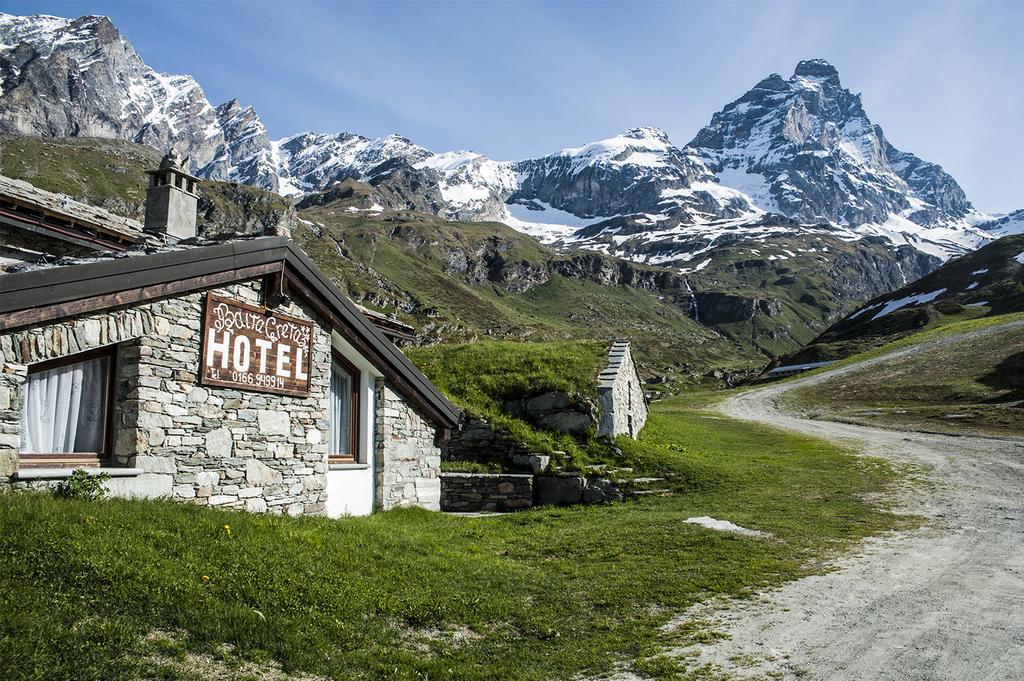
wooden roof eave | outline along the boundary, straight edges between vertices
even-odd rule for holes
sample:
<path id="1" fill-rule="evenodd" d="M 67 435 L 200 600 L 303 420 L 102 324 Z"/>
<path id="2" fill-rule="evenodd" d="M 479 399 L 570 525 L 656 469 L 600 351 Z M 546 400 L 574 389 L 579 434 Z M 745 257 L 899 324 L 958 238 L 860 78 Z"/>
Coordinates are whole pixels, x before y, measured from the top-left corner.
<path id="1" fill-rule="evenodd" d="M 392 383 L 444 429 L 454 428 L 458 420 L 458 411 L 395 345 L 343 295 L 305 254 L 284 237 L 265 237 L 257 239 L 10 274 L 0 275 L 0 333 L 106 308 L 189 292 L 284 271 L 292 291 L 299 295 L 323 316 Z"/>
<path id="2" fill-rule="evenodd" d="M 340 292 L 308 257 L 305 253 L 289 241 L 287 245 L 290 255 L 288 276 L 292 273 L 302 279 L 303 284 L 312 285 L 315 295 L 306 297 L 307 301 L 313 303 L 318 297 L 330 300 L 334 309 L 339 312 L 342 323 L 336 327 L 341 335 L 378 368 L 396 367 L 401 369 L 395 372 L 382 371 L 401 390 L 407 386 L 417 393 L 427 393 L 437 398 L 437 404 L 420 404 L 430 415 L 450 428 L 457 424 L 459 417 L 457 408 L 448 401 L 399 348 L 386 338 L 382 331 L 360 312 L 354 303 Z M 296 281 L 290 277 L 290 283 Z"/>

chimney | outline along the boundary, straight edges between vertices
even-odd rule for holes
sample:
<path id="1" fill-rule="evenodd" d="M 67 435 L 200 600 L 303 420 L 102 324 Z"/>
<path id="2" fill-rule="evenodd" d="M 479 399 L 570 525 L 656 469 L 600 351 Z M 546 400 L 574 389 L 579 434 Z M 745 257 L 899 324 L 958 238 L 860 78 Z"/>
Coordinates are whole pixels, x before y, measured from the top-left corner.
<path id="1" fill-rule="evenodd" d="M 146 171 L 150 178 L 146 201 L 144 231 L 161 236 L 169 241 L 178 241 L 196 236 L 198 194 L 197 189 L 198 179 L 183 170 L 184 163 L 176 151 L 172 149 L 163 157 L 157 170 Z"/>

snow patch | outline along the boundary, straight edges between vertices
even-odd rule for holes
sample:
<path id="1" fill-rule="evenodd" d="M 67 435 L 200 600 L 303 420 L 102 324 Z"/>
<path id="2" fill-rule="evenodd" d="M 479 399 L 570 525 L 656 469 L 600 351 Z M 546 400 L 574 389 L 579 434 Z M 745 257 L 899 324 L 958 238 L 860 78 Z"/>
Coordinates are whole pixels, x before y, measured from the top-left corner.
<path id="1" fill-rule="evenodd" d="M 553 207 L 543 201 L 534 201 L 529 205 L 511 203 L 506 205 L 509 217 L 504 221 L 511 227 L 534 237 L 545 243 L 570 238 L 577 230 L 609 219 L 613 216 L 590 218 L 582 218 L 571 213 Z"/>
<path id="2" fill-rule="evenodd" d="M 771 536 L 770 534 L 740 526 L 728 521 L 715 519 L 708 516 L 702 516 L 688 518 L 684 522 L 690 524 L 698 525 L 713 530 L 727 532 L 748 536 L 765 538 Z"/>
<path id="3" fill-rule="evenodd" d="M 873 317 L 871 322 L 909 305 L 918 305 L 927 303 L 933 301 L 939 296 L 947 291 L 945 287 L 938 290 L 923 294 L 917 294 L 884 303 L 884 307 Z"/>
<path id="4" fill-rule="evenodd" d="M 711 263 L 711 259 L 709 258 L 704 260 L 693 268 L 680 268 L 678 271 L 679 274 L 688 274 L 701 271 L 707 267 Z"/>

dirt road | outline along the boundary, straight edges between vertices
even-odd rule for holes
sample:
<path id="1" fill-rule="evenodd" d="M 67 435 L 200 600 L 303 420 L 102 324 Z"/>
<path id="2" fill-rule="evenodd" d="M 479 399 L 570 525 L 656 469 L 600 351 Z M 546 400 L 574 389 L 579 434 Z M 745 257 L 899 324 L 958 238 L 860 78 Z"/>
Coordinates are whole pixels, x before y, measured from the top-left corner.
<path id="1" fill-rule="evenodd" d="M 907 511 L 925 516 L 931 521 L 922 529 L 869 540 L 856 555 L 840 559 L 834 572 L 793 582 L 752 604 L 736 605 L 711 615 L 728 638 L 699 648 L 700 658 L 738 677 L 849 680 L 882 679 L 916 680 L 949 679 L 986 681 L 1024 679 L 1024 439 L 1004 439 L 897 432 L 840 423 L 802 419 L 782 412 L 777 401 L 784 392 L 894 357 L 890 355 L 825 374 L 758 389 L 730 398 L 721 408 L 729 416 L 762 422 L 831 440 L 847 442 L 868 454 L 898 462 L 924 465 L 930 484 L 906 493 L 901 501 Z"/>

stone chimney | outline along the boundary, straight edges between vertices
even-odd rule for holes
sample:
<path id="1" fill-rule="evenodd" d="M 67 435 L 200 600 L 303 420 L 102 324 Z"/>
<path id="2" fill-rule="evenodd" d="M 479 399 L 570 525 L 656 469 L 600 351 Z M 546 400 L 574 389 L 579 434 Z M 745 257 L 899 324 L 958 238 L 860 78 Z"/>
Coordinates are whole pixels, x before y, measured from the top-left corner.
<path id="1" fill-rule="evenodd" d="M 198 195 L 197 190 L 198 179 L 186 172 L 183 168 L 184 163 L 176 151 L 172 149 L 163 157 L 157 170 L 146 171 L 150 178 L 146 201 L 144 231 L 158 235 L 170 241 L 178 241 L 196 236 Z"/>

